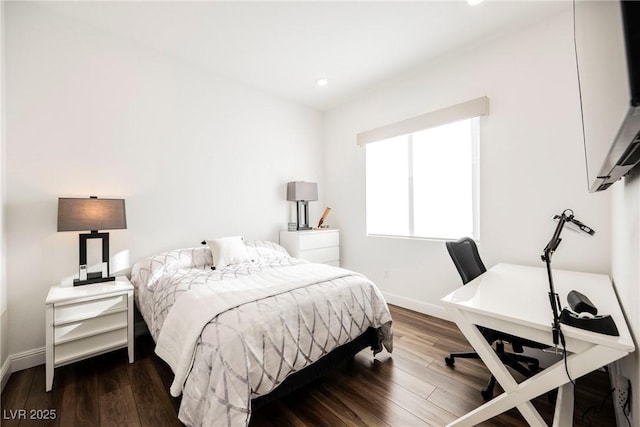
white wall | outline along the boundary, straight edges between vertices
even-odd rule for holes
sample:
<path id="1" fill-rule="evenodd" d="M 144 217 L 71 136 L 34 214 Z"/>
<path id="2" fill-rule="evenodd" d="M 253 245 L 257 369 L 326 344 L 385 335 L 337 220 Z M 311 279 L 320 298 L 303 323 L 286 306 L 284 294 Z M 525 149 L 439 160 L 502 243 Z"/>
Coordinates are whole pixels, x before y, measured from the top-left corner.
<path id="1" fill-rule="evenodd" d="M 0 0 L 0 391 L 4 386 L 5 382 L 8 378 L 8 321 L 7 298 L 6 261 L 6 237 L 5 212 L 5 181 L 4 177 L 5 165 L 5 106 L 4 102 L 5 84 L 5 67 L 4 48 L 5 36 L 4 31 L 5 25 L 5 2 Z"/>
<path id="2" fill-rule="evenodd" d="M 621 182 L 616 183 L 610 188 L 613 192 L 613 219 L 612 268 L 612 276 L 636 346 L 636 351 L 620 361 L 619 366 L 620 373 L 632 382 L 633 397 L 631 414 L 636 420 L 639 418 L 640 410 L 640 359 L 638 348 L 640 341 L 640 199 L 640 172 L 637 168 Z M 627 425 L 623 421 L 620 425 Z"/>
<path id="3" fill-rule="evenodd" d="M 20 2 L 6 4 L 7 157 L 6 164 L 8 247 L 9 350 L 12 355 L 25 358 L 44 346 L 44 300 L 50 286 L 77 273 L 78 233 L 56 233 L 57 197 L 62 196 L 86 197 L 90 195 L 126 198 L 128 229 L 111 231 L 111 254 L 117 259 L 115 270 L 125 269 L 144 256 L 178 247 L 197 246 L 201 239 L 241 233 L 249 239 L 277 239 L 277 231 L 286 227 L 290 211 L 286 196 L 286 181 L 295 180 L 319 181 L 320 201 L 311 204 L 311 218 L 318 218 L 323 207 L 322 146 L 322 121 L 321 114 L 216 76 L 209 72 L 54 14 L 41 6 Z"/>
<path id="4" fill-rule="evenodd" d="M 441 60 L 326 114 L 325 119 L 325 158 L 330 160 L 325 163 L 327 203 L 333 209 L 331 223 L 342 230 L 342 259 L 345 267 L 363 272 L 378 284 L 390 301 L 432 314 L 444 316 L 438 300 L 462 284 L 448 256 L 443 242 L 434 241 L 367 237 L 365 225 L 365 170 L 364 149 L 356 146 L 356 133 L 482 96 L 489 96 L 491 113 L 482 121 L 481 140 L 480 251 L 487 267 L 499 262 L 541 265 L 540 255 L 556 225 L 549 218 L 567 208 L 572 208 L 578 218 L 596 230 L 596 235 L 591 239 L 566 231 L 563 235 L 563 242 L 553 259 L 553 267 L 603 273 L 610 272 L 610 193 L 588 194 L 580 121 L 576 71 L 573 53 L 571 14 L 564 14 L 505 37 L 469 49 Z M 451 174 L 456 173 L 456 164 L 451 164 Z"/>

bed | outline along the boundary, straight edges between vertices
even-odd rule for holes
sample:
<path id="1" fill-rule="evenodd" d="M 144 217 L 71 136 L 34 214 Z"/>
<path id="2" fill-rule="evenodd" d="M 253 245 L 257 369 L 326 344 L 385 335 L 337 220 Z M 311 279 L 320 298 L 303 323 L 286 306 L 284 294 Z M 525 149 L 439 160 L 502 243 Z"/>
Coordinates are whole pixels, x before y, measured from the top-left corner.
<path id="1" fill-rule="evenodd" d="M 156 344 L 156 353 L 168 363 L 175 375 L 170 391 L 173 396 L 182 395 L 178 417 L 185 424 L 191 426 L 231 426 L 248 425 L 252 410 L 316 378 L 326 370 L 369 346 L 374 354 L 385 349 L 392 352 L 392 322 L 385 300 L 375 285 L 364 276 L 344 269 L 311 263 L 290 257 L 284 248 L 271 241 L 241 242 L 247 255 L 246 259 L 227 265 L 214 264 L 213 252 L 206 246 L 169 251 L 140 261 L 133 267 L 131 281 L 135 287 L 136 303 Z"/>

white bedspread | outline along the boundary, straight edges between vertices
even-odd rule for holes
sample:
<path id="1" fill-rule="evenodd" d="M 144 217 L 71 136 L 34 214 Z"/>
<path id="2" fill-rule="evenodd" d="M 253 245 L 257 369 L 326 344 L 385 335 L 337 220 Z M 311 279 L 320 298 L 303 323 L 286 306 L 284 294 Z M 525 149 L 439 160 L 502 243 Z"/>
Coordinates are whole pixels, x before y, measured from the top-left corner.
<path id="1" fill-rule="evenodd" d="M 167 316 L 158 338 L 155 351 L 172 369 L 175 375 L 170 391 L 173 396 L 179 396 L 182 392 L 183 385 L 193 363 L 197 341 L 203 329 L 209 321 L 221 313 L 238 306 L 314 284 L 355 274 L 350 271 L 322 264 L 306 263 L 288 266 L 277 269 L 264 270 L 250 276 L 221 281 L 213 288 L 199 287 L 184 293 L 175 303 Z"/>
<path id="2" fill-rule="evenodd" d="M 215 270 L 210 269 L 211 255 L 207 248 L 193 248 L 168 252 L 139 262 L 132 270 L 132 282 L 136 287 L 137 303 L 153 337 L 160 347 L 162 335 L 179 336 L 182 326 L 170 326 L 173 322 L 190 324 L 196 316 L 198 325 L 186 340 L 196 351 L 188 350 L 170 363 L 189 367 L 182 391 L 179 419 L 188 426 L 224 426 L 231 427 L 248 425 L 251 412 L 251 399 L 269 393 L 289 375 L 306 367 L 339 346 L 355 339 L 370 327 L 379 328 L 380 350 L 383 344 L 390 352 L 392 348 L 391 317 L 384 299 L 375 285 L 362 275 L 345 270 L 322 265 L 318 267 L 304 261 L 292 258 L 278 245 L 268 242 L 246 242 L 253 262 Z M 281 292 L 277 290 L 273 296 L 247 298 L 252 301 L 236 305 L 246 297 L 232 297 L 233 289 L 269 287 L 268 282 L 277 275 L 293 289 Z M 213 293 L 225 289 L 231 302 L 218 304 Z M 174 342 L 166 346 L 181 348 L 181 344 Z M 167 351 L 166 358 L 173 358 L 178 355 Z M 321 270 L 325 270 L 326 276 L 320 277 Z M 232 306 L 224 311 L 219 307 Z"/>

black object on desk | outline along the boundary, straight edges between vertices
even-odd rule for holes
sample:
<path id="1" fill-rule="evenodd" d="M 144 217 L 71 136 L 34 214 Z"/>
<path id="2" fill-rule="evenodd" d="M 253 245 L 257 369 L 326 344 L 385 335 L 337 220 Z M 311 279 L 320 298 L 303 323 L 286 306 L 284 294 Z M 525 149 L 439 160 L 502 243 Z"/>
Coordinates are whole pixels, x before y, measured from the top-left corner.
<path id="1" fill-rule="evenodd" d="M 567 300 L 571 310 L 566 308 L 562 310 L 559 321 L 564 324 L 598 333 L 614 336 L 620 336 L 614 321 L 610 315 L 597 315 L 598 311 L 594 304 L 584 294 L 574 290 L 567 295 Z"/>
<path id="2" fill-rule="evenodd" d="M 598 310 L 592 302 L 583 294 L 573 289 L 567 296 L 567 301 L 570 307 L 574 312 L 579 313 L 589 313 L 594 316 L 598 314 Z"/>

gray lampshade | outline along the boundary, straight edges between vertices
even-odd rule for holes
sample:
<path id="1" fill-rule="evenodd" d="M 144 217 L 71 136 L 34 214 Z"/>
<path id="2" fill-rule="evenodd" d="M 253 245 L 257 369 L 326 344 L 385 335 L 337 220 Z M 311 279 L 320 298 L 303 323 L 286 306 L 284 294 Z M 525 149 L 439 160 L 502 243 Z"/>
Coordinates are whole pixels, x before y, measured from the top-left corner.
<path id="1" fill-rule="evenodd" d="M 287 185 L 287 201 L 317 201 L 318 199 L 317 183 L 299 181 L 289 182 Z"/>
<path id="2" fill-rule="evenodd" d="M 58 218 L 57 231 L 74 231 L 97 230 L 126 229 L 126 224 L 125 203 L 124 199 L 73 198 L 59 198 L 58 203 Z"/>

